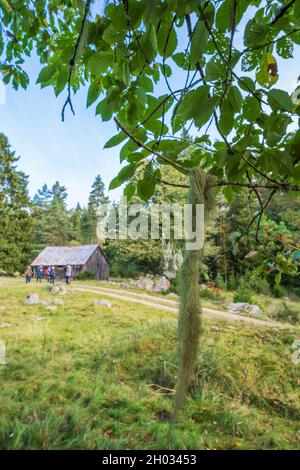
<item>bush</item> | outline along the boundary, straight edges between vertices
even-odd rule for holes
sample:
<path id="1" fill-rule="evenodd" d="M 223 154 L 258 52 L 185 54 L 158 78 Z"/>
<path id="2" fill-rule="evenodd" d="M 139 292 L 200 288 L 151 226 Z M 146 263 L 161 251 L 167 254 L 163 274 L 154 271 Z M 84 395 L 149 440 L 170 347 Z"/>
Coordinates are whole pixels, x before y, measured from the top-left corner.
<path id="1" fill-rule="evenodd" d="M 271 290 L 268 281 L 263 277 L 255 271 L 251 271 L 246 277 L 246 281 L 249 286 L 252 290 L 258 294 L 270 295 Z"/>
<path id="2" fill-rule="evenodd" d="M 93 273 L 86 271 L 87 272 L 83 272 L 79 273 L 76 277 L 76 280 L 96 280 L 96 275 Z"/>
<path id="3" fill-rule="evenodd" d="M 273 286 L 272 293 L 275 298 L 280 298 L 284 297 L 285 293 L 285 289 L 280 285 L 278 284 L 276 284 Z"/>
<path id="4" fill-rule="evenodd" d="M 112 277 L 132 278 L 135 278 L 142 274 L 143 271 L 140 266 L 135 263 L 126 263 L 115 261 L 111 264 L 110 273 Z"/>
<path id="5" fill-rule="evenodd" d="M 221 292 L 218 288 L 212 288 L 206 287 L 201 289 L 200 290 L 200 295 L 201 299 L 208 299 L 214 301 L 224 301 L 225 299 Z"/>
<path id="6" fill-rule="evenodd" d="M 218 273 L 215 279 L 216 286 L 220 289 L 224 290 L 226 287 L 226 285 L 222 275 L 219 273 Z"/>
<path id="7" fill-rule="evenodd" d="M 234 291 L 237 287 L 237 280 L 236 278 L 233 274 L 229 276 L 227 284 L 227 289 L 231 291 Z"/>
<path id="8" fill-rule="evenodd" d="M 285 302 L 283 302 L 275 313 L 273 313 L 272 317 L 276 319 L 276 320 L 290 322 L 288 323 L 296 324 L 300 322 L 300 313 L 297 311 L 288 306 Z"/>
<path id="9" fill-rule="evenodd" d="M 241 279 L 239 285 L 238 289 L 235 293 L 234 298 L 234 302 L 236 303 L 240 303 L 240 302 L 244 303 L 248 303 L 251 304 L 252 302 L 251 290 L 249 288 L 245 280 Z"/>

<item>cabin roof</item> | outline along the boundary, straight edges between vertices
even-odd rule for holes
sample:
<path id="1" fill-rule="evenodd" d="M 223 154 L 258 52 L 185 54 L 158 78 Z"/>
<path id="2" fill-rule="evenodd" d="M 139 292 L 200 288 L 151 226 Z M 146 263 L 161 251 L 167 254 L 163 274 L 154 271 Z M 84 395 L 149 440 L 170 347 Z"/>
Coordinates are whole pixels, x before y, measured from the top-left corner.
<path id="1" fill-rule="evenodd" d="M 42 265 L 43 266 L 65 266 L 69 264 L 74 266 L 78 266 L 85 265 L 96 250 L 99 248 L 106 259 L 107 258 L 100 245 L 96 244 L 90 244 L 92 245 L 70 246 L 50 246 L 45 248 L 36 258 L 31 265 L 36 266 Z"/>

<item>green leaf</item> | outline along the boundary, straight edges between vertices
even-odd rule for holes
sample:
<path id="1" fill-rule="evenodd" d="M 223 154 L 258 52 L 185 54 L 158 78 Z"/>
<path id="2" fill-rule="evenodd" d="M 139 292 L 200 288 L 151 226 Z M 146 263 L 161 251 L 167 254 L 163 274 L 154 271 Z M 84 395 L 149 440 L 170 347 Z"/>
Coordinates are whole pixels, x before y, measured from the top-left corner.
<path id="1" fill-rule="evenodd" d="M 207 43 L 209 34 L 205 25 L 204 21 L 200 20 L 199 19 L 195 27 L 191 41 L 190 61 L 194 64 L 198 62 L 202 57 L 206 48 Z"/>
<path id="2" fill-rule="evenodd" d="M 148 28 L 146 32 L 143 36 L 140 41 L 140 47 L 139 54 L 141 54 L 142 60 L 142 62 L 144 62 L 146 57 L 149 63 L 151 63 L 155 57 L 157 53 L 157 42 L 156 31 L 155 26 L 151 24 Z"/>
<path id="3" fill-rule="evenodd" d="M 275 275 L 275 281 L 276 285 L 279 285 L 281 281 L 282 274 L 283 273 L 279 272 Z"/>
<path id="4" fill-rule="evenodd" d="M 61 92 L 62 92 L 66 85 L 68 81 L 69 73 L 68 67 L 64 66 L 66 67 L 62 67 L 58 75 L 55 87 L 55 93 L 57 97 Z"/>
<path id="5" fill-rule="evenodd" d="M 130 164 L 121 169 L 119 173 L 111 182 L 109 186 L 110 191 L 111 190 L 116 188 L 123 184 L 126 181 L 131 178 L 134 174 L 136 169 L 136 165 Z"/>
<path id="6" fill-rule="evenodd" d="M 239 90 L 236 86 L 232 86 L 229 91 L 228 94 L 228 101 L 234 113 L 238 113 L 241 109 L 243 102 L 243 98 Z"/>
<path id="7" fill-rule="evenodd" d="M 165 57 L 166 58 L 172 55 L 175 50 L 176 50 L 177 44 L 178 43 L 176 31 L 175 30 L 173 25 L 171 29 L 171 25 L 166 23 L 163 23 L 160 27 L 157 36 L 157 41 L 158 51 L 160 55 Z"/>
<path id="8" fill-rule="evenodd" d="M 252 97 L 247 97 L 244 102 L 243 109 L 243 114 L 246 119 L 251 122 L 255 122 L 261 114 L 261 110 L 260 105 L 258 101 L 255 97 L 251 96 Z"/>
<path id="9" fill-rule="evenodd" d="M 284 111 L 292 111 L 293 109 L 293 104 L 291 99 L 288 93 L 285 91 L 278 89 L 273 89 L 269 91 L 268 96 L 268 100 L 269 104 L 272 108 L 274 110 L 282 109 Z"/>
<path id="10" fill-rule="evenodd" d="M 249 92 L 254 92 L 255 90 L 255 84 L 252 79 L 246 76 L 243 76 L 242 78 L 241 76 L 238 82 L 239 87 L 244 91 Z"/>
<path id="11" fill-rule="evenodd" d="M 109 67 L 111 67 L 114 63 L 114 52 L 112 51 L 98 51 L 93 54 L 90 58 L 88 64 L 88 68 L 91 73 L 96 76 L 100 75 L 102 73 L 106 72 Z"/>
<path id="12" fill-rule="evenodd" d="M 122 142 L 127 138 L 127 135 L 122 131 L 120 131 L 120 132 L 111 138 L 105 143 L 104 148 L 104 149 L 111 148 L 118 145 Z"/>
<path id="13" fill-rule="evenodd" d="M 231 131 L 234 125 L 234 113 L 232 107 L 231 107 L 229 102 L 228 97 L 226 97 L 223 102 L 222 106 L 221 107 L 221 115 L 219 121 L 219 126 L 222 132 L 226 135 L 228 135 Z"/>
<path id="14" fill-rule="evenodd" d="M 131 200 L 135 193 L 136 187 L 134 183 L 130 182 L 131 183 L 128 183 L 124 189 L 123 193 L 126 198 L 127 196 L 128 203 Z"/>
<path id="15" fill-rule="evenodd" d="M 255 18 L 249 20 L 245 28 L 244 37 L 244 43 L 245 47 L 250 48 L 254 46 L 263 45 L 266 41 L 265 25 L 261 23 Z"/>
<path id="16" fill-rule="evenodd" d="M 37 83 L 41 83 L 42 86 L 50 81 L 53 76 L 56 72 L 57 70 L 55 66 L 56 65 L 50 64 L 42 69 L 38 77 L 37 82 Z"/>
<path id="17" fill-rule="evenodd" d="M 208 121 L 211 116 L 219 98 L 213 97 L 209 97 L 210 86 L 204 85 L 194 90 L 192 90 L 186 94 L 177 109 L 176 115 L 176 119 L 186 121 L 190 119 L 194 119 L 197 126 L 200 127 Z"/>
<path id="18" fill-rule="evenodd" d="M 142 200 L 147 201 L 153 196 L 155 190 L 156 182 L 155 178 L 153 177 L 147 173 L 145 173 L 143 179 L 138 181 L 137 190 L 138 194 L 141 198 Z"/>
<path id="19" fill-rule="evenodd" d="M 205 77 L 207 81 L 215 81 L 222 80 L 225 78 L 226 74 L 226 66 L 222 63 L 221 62 L 209 61 L 206 67 L 206 77 Z"/>
<path id="20" fill-rule="evenodd" d="M 100 94 L 103 89 L 102 85 L 100 81 L 93 81 L 90 86 L 88 91 L 87 102 L 87 107 L 88 107 L 94 103 L 96 101 Z"/>

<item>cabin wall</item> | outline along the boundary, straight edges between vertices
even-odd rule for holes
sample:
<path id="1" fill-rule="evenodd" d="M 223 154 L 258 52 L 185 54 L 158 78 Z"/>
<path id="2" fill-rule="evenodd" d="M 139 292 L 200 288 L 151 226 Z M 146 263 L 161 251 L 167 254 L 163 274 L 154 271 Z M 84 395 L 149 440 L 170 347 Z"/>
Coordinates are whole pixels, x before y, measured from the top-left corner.
<path id="1" fill-rule="evenodd" d="M 100 249 L 97 249 L 83 268 L 82 271 L 83 272 L 87 271 L 92 273 L 95 274 L 97 280 L 104 280 L 108 279 L 109 275 L 109 265 L 105 257 L 102 253 Z"/>

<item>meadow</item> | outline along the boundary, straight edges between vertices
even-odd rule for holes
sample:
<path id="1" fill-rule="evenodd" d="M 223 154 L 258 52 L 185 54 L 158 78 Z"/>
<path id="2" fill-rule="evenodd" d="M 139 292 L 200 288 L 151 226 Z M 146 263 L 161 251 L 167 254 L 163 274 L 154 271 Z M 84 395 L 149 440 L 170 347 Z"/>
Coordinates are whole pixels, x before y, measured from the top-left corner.
<path id="1" fill-rule="evenodd" d="M 291 325 L 285 328 L 259 327 L 249 324 L 218 319 L 205 319 L 195 382 L 182 414 L 176 422 L 172 421 L 174 390 L 176 379 L 176 314 L 119 300 L 113 299 L 111 308 L 94 303 L 95 294 L 71 291 L 63 296 L 51 294 L 45 284 L 26 286 L 22 284 L 1 282 L 0 287 L 0 340 L 6 344 L 6 365 L 0 365 L 0 449 L 300 449 L 300 366 L 292 363 L 292 343 L 300 337 L 300 327 Z M 62 299 L 56 310 L 48 310 L 47 305 L 25 305 L 26 294 L 37 292 L 43 300 Z"/>

